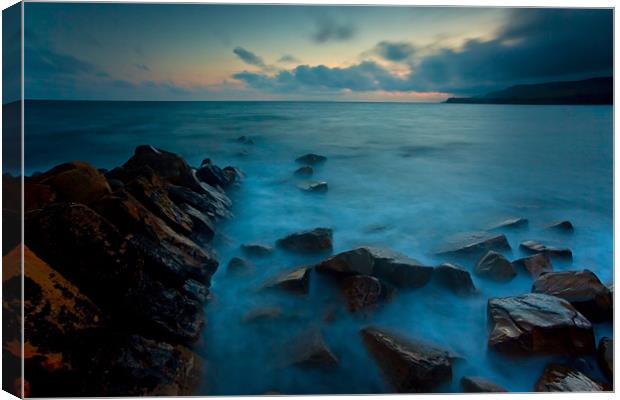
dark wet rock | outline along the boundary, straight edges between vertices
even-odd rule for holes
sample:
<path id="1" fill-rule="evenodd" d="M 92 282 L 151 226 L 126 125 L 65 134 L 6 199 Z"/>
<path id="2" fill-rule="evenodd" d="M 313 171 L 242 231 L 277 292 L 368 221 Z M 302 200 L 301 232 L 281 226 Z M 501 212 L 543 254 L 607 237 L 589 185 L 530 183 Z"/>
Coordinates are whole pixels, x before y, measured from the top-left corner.
<path id="1" fill-rule="evenodd" d="M 512 262 L 513 265 L 517 271 L 521 270 L 530 274 L 533 279 L 535 279 L 539 276 L 544 273 L 553 271 L 553 267 L 549 255 L 545 253 L 540 253 L 530 256 L 518 259 Z"/>
<path id="2" fill-rule="evenodd" d="M 249 274 L 255 271 L 256 266 L 250 262 L 240 257 L 234 257 L 230 259 L 230 260 L 227 266 L 227 273 L 234 275 L 240 276 Z"/>
<path id="3" fill-rule="evenodd" d="M 493 382 L 481 377 L 475 376 L 463 376 L 460 381 L 462 388 L 465 393 L 491 393 L 508 392 L 507 389 Z"/>
<path id="4" fill-rule="evenodd" d="M 56 195 L 56 201 L 62 201 L 89 204 L 103 196 L 110 193 L 111 189 L 105 176 L 94 167 L 86 163 L 78 161 L 71 162 L 59 165 L 31 180 L 35 183 L 49 186 Z"/>
<path id="5" fill-rule="evenodd" d="M 569 221 L 565 220 L 563 221 L 556 222 L 548 226 L 547 225 L 547 229 L 563 233 L 570 233 L 574 232 L 574 228 L 573 224 Z"/>
<path id="6" fill-rule="evenodd" d="M 529 227 L 529 221 L 525 218 L 516 217 L 514 218 L 509 218 L 493 225 L 488 230 L 515 229 L 521 229 Z"/>
<path id="7" fill-rule="evenodd" d="M 316 182 L 312 181 L 314 182 L 308 182 L 301 184 L 298 185 L 298 188 L 303 191 L 307 192 L 322 193 L 326 193 L 328 190 L 328 184 L 325 182 Z"/>
<path id="8" fill-rule="evenodd" d="M 204 284 L 199 282 L 192 279 L 189 279 L 183 284 L 182 289 L 183 293 L 187 294 L 189 297 L 202 303 L 206 302 L 209 298 L 210 293 L 208 287 Z"/>
<path id="9" fill-rule="evenodd" d="M 241 181 L 244 176 L 243 172 L 238 168 L 233 166 L 227 166 L 222 169 L 222 171 L 227 181 L 229 186 L 233 184 Z"/>
<path id="10" fill-rule="evenodd" d="M 273 251 L 272 247 L 268 245 L 260 243 L 253 242 L 251 243 L 246 243 L 241 245 L 241 249 L 246 255 L 251 256 L 258 257 L 262 257 L 270 255 Z"/>
<path id="11" fill-rule="evenodd" d="M 602 337 L 599 342 L 597 352 L 597 361 L 600 368 L 603 373 L 607 379 L 611 382 L 613 381 L 613 365 L 614 351 L 613 346 L 614 341 L 613 338 L 606 337 Z"/>
<path id="12" fill-rule="evenodd" d="M 24 195 L 23 199 L 24 203 L 24 209 L 26 212 L 31 210 L 40 209 L 56 201 L 57 196 L 55 191 L 48 185 L 29 182 L 25 182 L 23 187 L 24 189 Z M 18 190 L 22 190 L 17 186 L 11 188 L 5 183 L 5 191 Z"/>
<path id="13" fill-rule="evenodd" d="M 401 393 L 418 393 L 429 392 L 443 384 L 450 381 L 452 377 L 452 364 L 450 352 L 413 339 L 403 337 L 375 327 L 368 327 L 361 331 L 362 338 L 367 349 L 376 360 L 386 379 L 395 391 Z"/>
<path id="14" fill-rule="evenodd" d="M 519 354 L 566 354 L 577 355 L 592 354 L 595 349 L 593 329 L 591 323 L 567 301 L 554 296 L 530 293 L 521 296 L 498 298 L 493 298 L 488 301 L 487 311 L 490 328 L 488 347 L 493 350 L 504 353 Z"/>
<path id="15" fill-rule="evenodd" d="M 284 271 L 269 280 L 262 285 L 262 289 L 280 289 L 301 294 L 307 294 L 309 290 L 309 280 L 311 268 L 303 266 L 305 267 L 298 267 Z"/>
<path id="16" fill-rule="evenodd" d="M 196 176 L 199 180 L 208 184 L 212 186 L 218 186 L 223 187 L 228 186 L 229 182 L 223 170 L 219 167 L 211 162 L 209 158 L 203 160 L 200 167 L 196 171 Z"/>
<path id="17" fill-rule="evenodd" d="M 478 257 L 490 251 L 507 251 L 511 249 L 509 244 L 505 235 L 501 234 L 490 234 L 486 232 L 469 232 L 453 236 L 449 239 L 447 244 L 436 253 L 438 255 L 452 257 Z"/>
<path id="18" fill-rule="evenodd" d="M 109 180 L 108 178 L 108 183 L 112 191 L 114 191 L 119 190 L 124 188 L 124 184 L 121 180 L 117 179 L 110 178 Z"/>
<path id="19" fill-rule="evenodd" d="M 598 278 L 592 271 L 586 269 L 581 271 L 567 271 L 546 273 L 540 276 L 534 283 L 532 288 L 532 292 L 537 293 L 543 293 L 559 297 L 564 299 L 571 303 L 578 311 L 591 321 L 599 322 L 602 321 L 611 321 L 613 317 L 613 305 L 609 290 Z"/>
<path id="20" fill-rule="evenodd" d="M 534 390 L 537 392 L 578 392 L 601 391 L 605 390 L 602 384 L 598 383 L 579 371 L 563 365 L 557 364 L 549 364 L 545 369 L 542 375 L 536 383 Z"/>
<path id="21" fill-rule="evenodd" d="M 477 262 L 474 271 L 476 275 L 483 278 L 501 282 L 506 282 L 511 280 L 516 276 L 516 272 L 511 262 L 506 259 L 502 254 L 493 251 L 489 251 Z"/>
<path id="22" fill-rule="evenodd" d="M 376 278 L 371 276 L 363 275 L 354 275 L 345 278 L 342 283 L 342 291 L 347 301 L 348 308 L 350 312 L 358 312 L 364 310 L 372 310 L 376 308 L 380 302 L 389 300 L 393 294 L 393 290 Z"/>
<path id="23" fill-rule="evenodd" d="M 311 153 L 298 157 L 295 161 L 297 161 L 295 162 L 311 165 L 313 165 L 325 162 L 328 159 L 324 156 Z"/>
<path id="24" fill-rule="evenodd" d="M 236 139 L 237 141 L 238 142 L 244 144 L 251 145 L 255 144 L 255 142 L 253 138 L 248 136 L 242 135 Z"/>
<path id="25" fill-rule="evenodd" d="M 403 254 L 385 248 L 367 247 L 362 247 L 340 253 L 323 261 L 316 266 L 317 271 L 334 273 L 341 275 L 371 275 L 399 287 L 417 288 L 426 285 L 431 278 L 433 267 L 423 265 L 422 263 Z"/>
<path id="26" fill-rule="evenodd" d="M 311 230 L 307 230 L 291 234 L 277 241 L 277 245 L 287 250 L 302 253 L 312 253 L 323 252 L 332 250 L 333 232 L 331 228 L 316 228 Z"/>
<path id="27" fill-rule="evenodd" d="M 339 362 L 338 358 L 334 354 L 329 348 L 326 343 L 323 336 L 319 330 L 311 330 L 298 335 L 286 348 L 286 356 L 287 360 L 284 364 L 291 365 L 295 365 L 307 368 L 328 368 L 336 366 Z"/>
<path id="28" fill-rule="evenodd" d="M 167 185 L 167 195 L 177 204 L 181 204 L 185 203 L 191 206 L 197 210 L 211 217 L 228 218 L 232 217 L 230 210 L 231 202 L 224 192 L 216 188 L 205 186 L 207 190 L 202 193 L 198 193 L 190 189 L 173 185 Z"/>
<path id="29" fill-rule="evenodd" d="M 279 318 L 283 316 L 283 311 L 281 307 L 277 306 L 262 306 L 249 311 L 249 312 L 244 315 L 242 321 L 248 323 L 255 323 L 260 322 L 271 321 Z"/>
<path id="30" fill-rule="evenodd" d="M 312 167 L 310 166 L 301 166 L 303 167 L 299 167 L 294 173 L 296 176 L 305 177 L 309 177 L 313 175 L 314 171 Z"/>
<path id="31" fill-rule="evenodd" d="M 477 291 L 471 278 L 470 273 L 461 266 L 456 264 L 444 263 L 434 269 L 433 274 L 433 280 L 439 285 L 450 290 L 454 293 L 460 295 L 470 295 L 476 293 Z"/>
<path id="32" fill-rule="evenodd" d="M 568 260 L 572 260 L 572 251 L 567 248 L 559 248 L 551 246 L 548 246 L 539 242 L 531 240 L 527 240 L 520 244 L 520 248 L 530 253 L 543 253 L 548 255 L 553 258 L 563 259 Z"/>

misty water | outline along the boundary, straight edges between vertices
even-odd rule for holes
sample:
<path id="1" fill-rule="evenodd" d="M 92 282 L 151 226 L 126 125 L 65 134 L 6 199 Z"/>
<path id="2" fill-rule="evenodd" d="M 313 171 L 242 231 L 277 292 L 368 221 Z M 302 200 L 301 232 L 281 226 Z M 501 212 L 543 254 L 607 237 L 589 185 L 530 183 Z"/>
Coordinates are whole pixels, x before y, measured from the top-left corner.
<path id="1" fill-rule="evenodd" d="M 606 285 L 613 280 L 612 106 L 525 106 L 369 103 L 206 102 L 168 103 L 81 102 L 35 102 L 26 104 L 26 174 L 44 170 L 63 161 L 81 159 L 104 169 L 119 165 L 132 155 L 134 146 L 147 143 L 180 154 L 196 167 L 207 156 L 220 166 L 237 165 L 246 175 L 241 185 L 229 191 L 235 218 L 220 223 L 213 245 L 221 264 L 212 281 L 213 298 L 206 308 L 207 326 L 196 350 L 207 360 L 201 393 L 217 394 L 306 393 L 374 393 L 391 391 L 363 345 L 358 329 L 370 325 L 383 326 L 445 347 L 463 356 L 455 365 L 452 383 L 440 391 L 460 391 L 458 381 L 463 374 L 484 376 L 514 391 L 531 391 L 545 364 L 554 357 L 508 357 L 487 352 L 486 303 L 489 297 L 515 295 L 531 291 L 532 278 L 522 274 L 509 283 L 494 283 L 472 277 L 481 294 L 470 298 L 458 297 L 430 285 L 422 289 L 400 290 L 393 300 L 368 315 L 353 315 L 347 312 L 344 299 L 329 276 L 312 273 L 308 296 L 257 290 L 263 281 L 287 268 L 317 263 L 327 255 L 297 256 L 277 249 L 272 256 L 252 259 L 257 272 L 239 278 L 226 274 L 226 265 L 233 256 L 243 256 L 238 246 L 249 241 L 273 245 L 277 239 L 295 231 L 325 226 L 334 230 L 334 253 L 365 245 L 386 246 L 433 266 L 448 261 L 432 254 L 448 237 L 461 232 L 478 231 L 511 216 L 529 219 L 528 229 L 505 232 L 514 251 L 506 254 L 510 260 L 524 255 L 518 248 L 522 240 L 535 239 L 573 249 L 573 265 L 554 261 L 555 270 L 591 268 Z M 303 332 L 319 329 L 340 363 L 332 369 L 290 367 L 291 345 Z M 299 191 L 295 158 L 310 151 L 327 156 L 327 162 L 316 167 L 313 180 L 327 181 L 330 189 L 323 195 Z M 264 306 L 279 307 L 283 312 L 277 320 L 244 322 L 248 312 Z M 573 235 L 553 234 L 544 226 L 567 218 L 576 226 Z M 611 335 L 611 324 L 596 324 L 595 336 Z M 253 145 L 237 141 L 242 134 L 252 139 Z M 473 272 L 473 262 L 462 266 Z"/>

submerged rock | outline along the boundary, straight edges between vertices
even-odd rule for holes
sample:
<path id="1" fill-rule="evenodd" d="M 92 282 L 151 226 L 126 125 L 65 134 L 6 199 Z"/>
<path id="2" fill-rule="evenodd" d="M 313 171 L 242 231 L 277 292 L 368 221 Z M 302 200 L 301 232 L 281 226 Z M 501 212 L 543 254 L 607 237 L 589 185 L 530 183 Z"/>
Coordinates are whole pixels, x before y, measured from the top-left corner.
<path id="1" fill-rule="evenodd" d="M 434 269 L 433 274 L 433 279 L 441 286 L 448 289 L 454 293 L 460 295 L 470 295 L 476 293 L 477 291 L 472 280 L 469 272 L 459 265 L 447 263 L 444 263 Z"/>
<path id="2" fill-rule="evenodd" d="M 495 351 L 514 354 L 572 354 L 577 355 L 592 354 L 595 348 L 592 324 L 568 302 L 560 298 L 544 294 L 536 294 L 532 293 L 513 297 L 493 298 L 488 301 L 487 311 L 490 328 L 488 340 L 488 347 Z"/>
<path id="3" fill-rule="evenodd" d="M 563 221 L 556 222 L 548 226 L 547 225 L 547 229 L 552 230 L 559 232 L 566 233 L 570 233 L 574 232 L 574 228 L 573 224 L 569 221 L 565 220 Z"/>
<path id="4" fill-rule="evenodd" d="M 462 387 L 465 393 L 493 393 L 508 392 L 507 389 L 493 382 L 481 377 L 475 376 L 463 376 L 460 381 Z"/>
<path id="5" fill-rule="evenodd" d="M 291 234 L 277 241 L 277 245 L 290 251 L 305 253 L 312 253 L 328 251 L 332 251 L 333 231 L 329 228 L 316 228 L 311 230 L 307 230 Z"/>
<path id="6" fill-rule="evenodd" d="M 269 321 L 276 319 L 282 316 L 283 312 L 282 308 L 278 306 L 263 306 L 254 309 L 250 311 L 243 316 L 243 322 L 250 323 Z"/>
<path id="7" fill-rule="evenodd" d="M 333 367 L 339 363 L 338 359 L 328 347 L 320 331 L 318 330 L 311 330 L 302 334 L 297 337 L 287 346 L 287 360 L 286 364 L 291 365 L 296 365 L 301 367 L 314 368 L 318 367 L 323 368 Z"/>
<path id="8" fill-rule="evenodd" d="M 538 380 L 534 389 L 537 392 L 578 392 L 601 391 L 605 390 L 602 384 L 596 382 L 581 372 L 566 366 L 558 364 L 550 364 L 545 369 L 542 375 Z"/>
<path id="9" fill-rule="evenodd" d="M 306 166 L 308 165 L 300 167 L 293 173 L 297 176 L 304 177 L 309 177 L 313 175 L 314 171 L 314 169 L 310 166 Z"/>
<path id="10" fill-rule="evenodd" d="M 303 266 L 283 271 L 283 272 L 270 279 L 262 285 L 262 289 L 269 289 L 274 288 L 281 289 L 302 294 L 307 294 L 309 290 L 309 280 L 311 268 Z"/>
<path id="11" fill-rule="evenodd" d="M 452 379 L 452 367 L 451 354 L 446 350 L 409 338 L 405 338 L 382 329 L 373 327 L 361 329 L 361 334 L 366 347 L 377 362 L 387 380 L 395 391 L 401 393 L 420 393 L 429 392 Z"/>
<path id="12" fill-rule="evenodd" d="M 307 192 L 322 193 L 326 193 L 328 190 L 328 185 L 327 183 L 322 181 L 318 182 L 308 182 L 301 184 L 298 185 L 298 188 L 303 191 Z"/>
<path id="13" fill-rule="evenodd" d="M 474 271 L 477 276 L 488 279 L 500 282 L 506 282 L 511 280 L 516 276 L 516 272 L 512 264 L 501 254 L 493 251 L 489 251 L 477 262 Z"/>
<path id="14" fill-rule="evenodd" d="M 438 255 L 452 257 L 477 257 L 489 251 L 506 251 L 511 249 L 509 244 L 505 235 L 501 234 L 492 235 L 486 232 L 468 232 L 451 237 L 446 245 L 436 253 Z"/>
<path id="15" fill-rule="evenodd" d="M 382 301 L 389 299 L 391 296 L 391 292 L 388 287 L 375 277 L 364 275 L 354 275 L 344 279 L 342 283 L 342 290 L 347 300 L 348 308 L 350 312 L 358 312 L 364 310 L 370 310 L 375 308 Z"/>
<path id="16" fill-rule="evenodd" d="M 533 279 L 535 279 L 539 276 L 544 273 L 553 271 L 553 267 L 549 255 L 545 253 L 540 253 L 530 256 L 518 259 L 512 262 L 513 266 L 518 270 L 524 271 L 530 274 Z"/>
<path id="17" fill-rule="evenodd" d="M 527 228 L 529 225 L 529 221 L 525 218 L 516 217 L 514 218 L 510 218 L 493 225 L 489 229 L 489 230 L 512 229 L 518 229 Z"/>
<path id="18" fill-rule="evenodd" d="M 313 165 L 325 162 L 328 159 L 324 156 L 312 153 L 309 153 L 299 157 L 295 160 L 296 162 L 311 165 Z"/>
<path id="19" fill-rule="evenodd" d="M 246 254 L 250 256 L 261 257 L 268 256 L 273 252 L 273 248 L 268 245 L 260 243 L 253 242 L 251 243 L 246 243 L 241 245 L 241 250 Z"/>
<path id="20" fill-rule="evenodd" d="M 600 368 L 606 378 L 611 382 L 613 382 L 614 369 L 613 365 L 614 353 L 613 345 L 614 347 L 614 339 L 607 337 L 602 337 L 599 342 L 597 353 L 597 361 Z"/>
<path id="21" fill-rule="evenodd" d="M 230 259 L 230 260 L 227 266 L 227 273 L 238 276 L 250 274 L 254 271 L 256 267 L 250 262 L 240 257 L 234 257 Z"/>
<path id="22" fill-rule="evenodd" d="M 597 276 L 591 271 L 586 269 L 581 271 L 567 271 L 546 273 L 540 276 L 534 283 L 532 287 L 532 292 L 537 293 L 543 293 L 559 297 L 564 299 L 571 303 L 578 311 L 591 321 L 599 322 L 602 321 L 611 321 L 613 317 L 613 304 L 609 289 L 601 283 Z"/>
<path id="23" fill-rule="evenodd" d="M 531 240 L 527 240 L 520 244 L 520 248 L 530 253 L 543 253 L 556 258 L 561 259 L 572 260 L 572 251 L 567 248 L 559 248 L 551 246 L 548 246 L 539 242 Z"/>

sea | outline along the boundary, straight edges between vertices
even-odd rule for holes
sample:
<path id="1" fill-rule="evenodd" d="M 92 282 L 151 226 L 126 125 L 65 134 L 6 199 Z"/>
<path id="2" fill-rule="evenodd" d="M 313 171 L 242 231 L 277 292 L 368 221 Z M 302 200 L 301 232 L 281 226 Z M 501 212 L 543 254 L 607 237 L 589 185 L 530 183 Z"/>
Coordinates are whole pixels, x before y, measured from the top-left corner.
<path id="1" fill-rule="evenodd" d="M 137 145 L 147 144 L 180 154 L 194 167 L 207 157 L 220 166 L 234 165 L 246 174 L 241 184 L 229 190 L 234 217 L 220 222 L 215 240 L 207 245 L 217 253 L 221 264 L 212 281 L 212 299 L 205 308 L 207 322 L 202 340 L 193 349 L 205 359 L 203 380 L 198 395 L 389 393 L 391 389 L 374 359 L 366 351 L 358 331 L 368 325 L 383 327 L 450 349 L 461 357 L 455 362 L 452 382 L 437 389 L 442 392 L 461 392 L 459 381 L 464 374 L 488 378 L 512 391 L 529 392 L 549 361 L 569 362 L 598 373 L 593 359 L 570 360 L 559 357 L 511 357 L 487 351 L 487 299 L 530 292 L 533 279 L 522 273 L 509 283 L 496 283 L 473 276 L 479 295 L 463 298 L 432 287 L 399 290 L 394 299 L 371 312 L 356 315 L 347 312 L 344 299 L 330 277 L 312 272 L 309 295 L 258 290 L 263 282 L 284 269 L 317 263 L 327 255 L 301 256 L 276 249 L 271 256 L 250 260 L 257 266 L 254 274 L 238 277 L 225 273 L 229 259 L 241 255 L 240 244 L 257 241 L 273 246 L 277 239 L 297 231 L 319 227 L 333 228 L 335 253 L 366 245 L 389 247 L 431 266 L 448 260 L 434 254 L 448 239 L 463 232 L 482 231 L 510 217 L 528 218 L 529 228 L 504 231 L 513 250 L 505 254 L 510 260 L 524 256 L 518 244 L 527 238 L 573 249 L 573 263 L 554 262 L 555 270 L 591 269 L 605 285 L 613 283 L 613 108 L 609 106 L 558 106 L 334 102 L 149 102 L 27 101 L 25 107 L 25 174 L 40 173 L 64 161 L 81 160 L 107 170 L 126 162 Z M 331 368 L 313 368 L 290 363 L 304 348 L 303 338 L 310 332 L 319 332 L 339 362 Z M 300 165 L 294 159 L 309 152 L 327 156 L 327 161 L 315 167 L 313 180 L 328 182 L 327 193 L 307 193 L 297 187 L 308 179 L 293 174 Z M 576 228 L 572 235 L 556 233 L 544 228 L 557 220 L 570 220 Z M 248 322 L 248 315 L 261 309 L 278 310 L 276 318 Z M 596 338 L 613 335 L 611 324 L 595 324 Z M 461 265 L 473 273 L 474 261 Z"/>

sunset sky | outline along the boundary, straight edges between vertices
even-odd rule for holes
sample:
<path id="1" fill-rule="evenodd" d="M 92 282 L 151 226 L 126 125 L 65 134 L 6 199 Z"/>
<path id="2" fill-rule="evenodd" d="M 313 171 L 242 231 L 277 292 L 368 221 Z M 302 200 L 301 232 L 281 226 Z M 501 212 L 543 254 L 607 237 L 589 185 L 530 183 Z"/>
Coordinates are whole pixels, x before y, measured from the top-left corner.
<path id="1" fill-rule="evenodd" d="M 611 10 L 513 9 L 410 7 L 243 6 L 229 5 L 95 4 L 25 3 L 25 96 L 30 99 L 185 100 L 327 100 L 438 101 L 454 95 L 474 95 L 516 84 L 611 75 L 613 62 L 613 19 Z"/>

